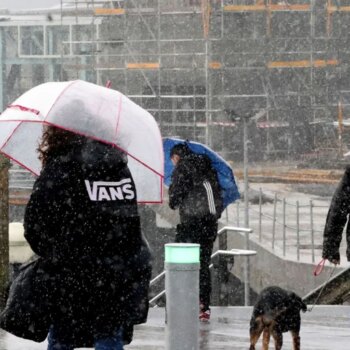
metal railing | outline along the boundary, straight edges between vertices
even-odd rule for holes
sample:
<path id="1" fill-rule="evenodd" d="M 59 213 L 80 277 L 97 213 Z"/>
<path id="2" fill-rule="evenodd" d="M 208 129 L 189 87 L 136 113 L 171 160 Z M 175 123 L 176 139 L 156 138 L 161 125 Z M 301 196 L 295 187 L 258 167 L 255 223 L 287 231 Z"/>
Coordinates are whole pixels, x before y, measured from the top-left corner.
<path id="1" fill-rule="evenodd" d="M 227 273 L 227 261 L 220 258 L 222 257 L 226 257 L 243 256 L 247 257 L 251 256 L 256 255 L 256 251 L 244 249 L 235 249 L 227 250 L 227 233 L 231 232 L 249 234 L 253 232 L 253 230 L 249 228 L 245 228 L 230 226 L 225 226 L 219 230 L 217 234 L 218 238 L 218 248 L 211 256 L 211 260 L 219 258 L 218 262 L 218 277 L 219 281 L 224 280 L 223 275 Z M 160 299 L 165 294 L 165 290 L 163 290 L 148 301 L 151 304 L 156 304 L 152 307 L 157 307 L 156 301 Z M 161 281 L 165 275 L 165 270 L 155 277 L 150 281 L 150 286 L 154 285 Z M 218 283 L 217 290 L 218 299 L 220 299 L 221 294 L 221 283 Z M 244 281 L 245 289 L 250 288 L 249 279 Z M 214 267 L 214 262 L 209 267 L 210 269 Z"/>
<path id="2" fill-rule="evenodd" d="M 259 203 L 255 205 L 249 204 L 250 222 L 250 226 L 255 228 L 259 242 L 266 243 L 272 250 L 276 250 L 277 243 L 282 246 L 282 254 L 284 257 L 288 254 L 296 257 L 297 262 L 301 260 L 301 249 L 310 249 L 311 262 L 315 263 L 316 257 L 316 251 L 319 247 L 320 237 L 322 236 L 329 205 L 316 204 L 314 200 L 308 200 L 305 204 L 298 200 L 294 202 L 285 198 L 279 198 L 276 192 L 274 196 L 272 204 L 262 204 L 262 192 L 260 188 L 259 195 Z M 235 215 L 234 220 L 238 226 L 243 215 L 242 213 L 243 207 L 241 202 L 236 202 L 234 211 Z M 230 221 L 229 214 L 226 213 L 227 222 Z"/>

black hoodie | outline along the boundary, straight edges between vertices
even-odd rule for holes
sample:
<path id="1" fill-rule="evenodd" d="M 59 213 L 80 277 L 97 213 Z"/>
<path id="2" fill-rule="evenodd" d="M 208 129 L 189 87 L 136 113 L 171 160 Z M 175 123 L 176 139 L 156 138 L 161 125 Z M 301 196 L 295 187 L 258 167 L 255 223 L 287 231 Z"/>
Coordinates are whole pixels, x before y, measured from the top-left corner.
<path id="1" fill-rule="evenodd" d="M 36 182 L 25 213 L 25 237 L 36 254 L 54 263 L 58 268 L 56 283 L 54 287 L 57 306 L 53 323 L 60 338 L 76 346 L 93 346 L 93 335 L 102 337 L 110 335 L 116 328 L 127 321 L 133 324 L 146 322 L 148 307 L 147 293 L 151 269 L 149 247 L 141 232 L 140 221 L 137 208 L 137 198 L 135 185 L 127 164 L 126 157 L 116 149 L 96 141 L 89 141 L 82 145 L 72 145 L 71 151 L 49 157 Z"/>
<path id="2" fill-rule="evenodd" d="M 201 218 L 211 216 L 216 219 L 221 216 L 222 208 L 222 201 L 216 171 L 212 168 L 210 159 L 204 155 L 190 153 L 180 158 L 176 166 L 172 175 L 172 181 L 169 190 L 169 206 L 173 209 L 179 208 L 180 217 L 181 223 L 191 222 L 193 218 Z"/>

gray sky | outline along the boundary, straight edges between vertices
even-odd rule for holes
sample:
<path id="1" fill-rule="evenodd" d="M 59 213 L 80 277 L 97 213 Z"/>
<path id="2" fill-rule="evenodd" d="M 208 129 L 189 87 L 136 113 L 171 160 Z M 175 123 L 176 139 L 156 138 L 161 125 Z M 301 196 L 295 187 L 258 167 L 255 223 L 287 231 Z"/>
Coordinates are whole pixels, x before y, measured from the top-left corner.
<path id="1" fill-rule="evenodd" d="M 60 4 L 60 0 L 0 0 L 0 8 L 6 8 L 10 10 L 35 9 L 36 8 L 48 8 Z"/>

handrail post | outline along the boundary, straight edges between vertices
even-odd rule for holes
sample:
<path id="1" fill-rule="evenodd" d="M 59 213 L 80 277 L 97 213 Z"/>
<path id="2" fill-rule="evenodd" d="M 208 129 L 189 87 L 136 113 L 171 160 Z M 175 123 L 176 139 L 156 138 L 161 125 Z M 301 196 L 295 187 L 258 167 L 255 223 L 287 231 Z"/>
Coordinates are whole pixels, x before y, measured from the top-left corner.
<path id="1" fill-rule="evenodd" d="M 228 304 L 228 298 L 227 287 L 226 287 L 228 280 L 228 274 L 227 261 L 225 257 L 219 254 L 218 259 L 218 278 L 217 283 L 218 283 L 217 287 L 218 293 L 218 305 L 221 306 L 227 306 Z M 219 237 L 219 250 L 227 250 L 227 231 L 224 231 Z"/>
<path id="2" fill-rule="evenodd" d="M 273 218 L 272 237 L 272 249 L 274 249 L 275 241 L 275 233 L 276 221 L 276 217 L 277 201 L 277 193 L 275 193 L 274 200 Z"/>
<path id="3" fill-rule="evenodd" d="M 228 277 L 227 260 L 220 254 L 213 259 L 213 269 L 214 271 L 213 276 L 214 284 L 213 282 L 214 287 L 212 290 L 212 304 L 220 306 L 228 306 L 228 297 L 226 287 L 225 287 L 227 283 Z M 225 230 L 218 235 L 218 250 L 225 251 L 227 250 L 227 230 Z"/>
<path id="4" fill-rule="evenodd" d="M 312 259 L 313 264 L 315 261 L 315 255 L 314 238 L 314 230 L 313 213 L 313 202 L 314 201 L 310 200 L 310 225 L 311 237 L 311 241 Z"/>
<path id="5" fill-rule="evenodd" d="M 250 302 L 250 285 L 249 260 L 249 256 L 246 256 L 244 263 L 244 304 L 245 306 L 249 306 Z M 245 239 L 245 245 L 244 249 L 249 251 L 249 235 L 252 231 L 252 229 L 248 228 L 223 227 L 219 232 L 221 234 L 226 231 L 234 231 L 239 232 L 243 234 Z"/>
<path id="6" fill-rule="evenodd" d="M 218 234 L 218 246 L 219 250 L 227 250 L 227 230 L 223 231 L 219 236 Z"/>

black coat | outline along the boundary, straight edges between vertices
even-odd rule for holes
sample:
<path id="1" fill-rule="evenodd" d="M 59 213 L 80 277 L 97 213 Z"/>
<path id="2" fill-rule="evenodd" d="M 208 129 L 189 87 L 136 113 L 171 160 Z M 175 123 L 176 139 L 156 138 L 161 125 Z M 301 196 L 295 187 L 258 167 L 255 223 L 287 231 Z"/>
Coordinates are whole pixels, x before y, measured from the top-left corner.
<path id="1" fill-rule="evenodd" d="M 220 190 L 216 172 L 212 167 L 210 159 L 207 156 L 190 153 L 179 160 L 173 172 L 171 184 L 169 188 L 169 206 L 173 209 L 179 208 L 180 219 L 181 223 L 192 222 L 194 218 L 198 219 L 207 217 L 211 217 L 217 219 L 221 216 L 222 208 L 222 202 Z"/>
<path id="2" fill-rule="evenodd" d="M 35 253 L 53 263 L 56 267 L 55 282 L 52 288 L 56 304 L 53 314 L 53 323 L 60 339 L 79 347 L 93 345 L 93 337 L 99 338 L 108 336 L 118 327 L 141 323 L 146 321 L 148 310 L 148 287 L 151 274 L 150 255 L 148 245 L 141 232 L 140 221 L 137 208 L 136 189 L 125 159 L 118 150 L 95 141 L 88 141 L 84 146 L 74 145 L 68 154 L 57 154 L 49 158 L 34 186 L 25 214 L 25 237 Z"/>
<path id="3" fill-rule="evenodd" d="M 335 259 L 339 260 L 340 258 L 339 249 L 342 238 L 342 236 L 345 225 L 347 225 L 346 230 L 347 249 L 346 253 L 348 262 L 350 259 L 350 232 L 349 225 L 347 224 L 350 211 L 350 167 L 347 167 L 343 176 L 333 196 L 328 213 L 324 230 L 323 252 L 322 256 L 328 260 Z"/>

